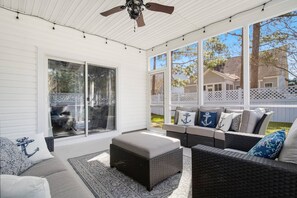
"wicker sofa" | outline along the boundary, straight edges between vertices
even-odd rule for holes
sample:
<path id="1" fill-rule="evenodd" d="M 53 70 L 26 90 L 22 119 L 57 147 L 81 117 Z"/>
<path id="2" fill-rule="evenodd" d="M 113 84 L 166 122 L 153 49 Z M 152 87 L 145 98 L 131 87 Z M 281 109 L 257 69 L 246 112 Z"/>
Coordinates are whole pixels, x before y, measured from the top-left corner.
<path id="1" fill-rule="evenodd" d="M 198 145 L 192 148 L 192 188 L 193 198 L 199 197 L 297 197 L 297 164 L 282 162 L 248 155 L 244 153 L 251 149 L 262 137 L 262 135 L 258 135 L 242 133 L 227 132 L 225 144 L 227 149 L 224 150 L 203 145 Z M 237 149 L 237 153 L 233 151 Z"/>
<path id="2" fill-rule="evenodd" d="M 174 123 L 168 123 L 163 125 L 163 129 L 166 130 L 166 136 L 172 137 L 180 139 L 181 145 L 187 147 L 191 147 L 200 144 L 221 148 L 225 148 L 225 132 L 214 128 L 210 128 L 206 127 L 198 126 L 199 116 L 199 111 L 206 111 L 217 112 L 217 123 L 219 119 L 222 112 L 229 113 L 241 113 L 242 115 L 240 131 L 248 133 L 265 134 L 268 125 L 273 113 L 272 111 L 266 111 L 265 116 L 261 117 L 254 117 L 249 115 L 254 110 L 248 110 L 232 109 L 221 107 L 217 107 L 201 106 L 200 108 L 196 107 L 177 107 L 174 118 Z M 195 126 L 190 126 L 178 125 L 178 111 L 184 111 L 197 112 L 195 120 Z"/>

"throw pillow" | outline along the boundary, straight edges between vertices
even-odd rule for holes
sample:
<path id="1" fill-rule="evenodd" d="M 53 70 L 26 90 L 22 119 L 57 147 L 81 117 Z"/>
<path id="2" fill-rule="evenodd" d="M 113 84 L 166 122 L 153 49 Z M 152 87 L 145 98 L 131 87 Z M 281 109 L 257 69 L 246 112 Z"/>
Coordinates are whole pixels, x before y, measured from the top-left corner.
<path id="1" fill-rule="evenodd" d="M 286 162 L 293 163 L 297 164 L 297 119 L 296 119 L 290 129 L 286 139 L 284 143 L 284 145 L 281 151 L 278 159 L 281 161 Z"/>
<path id="2" fill-rule="evenodd" d="M 1 186 L 0 197 L 4 197 L 23 198 L 49 198 L 51 197 L 50 192 L 50 190 L 48 182 L 45 178 L 29 176 L 24 176 L 4 175 L 0 175 Z"/>
<path id="3" fill-rule="evenodd" d="M 183 111 L 179 111 L 178 124 L 179 125 L 194 126 L 195 120 L 195 118 L 196 112 L 189 112 Z"/>
<path id="4" fill-rule="evenodd" d="M 231 131 L 239 132 L 240 125 L 241 121 L 241 118 L 242 114 L 240 113 L 232 113 L 232 122 L 230 128 Z"/>
<path id="5" fill-rule="evenodd" d="M 39 162 L 43 160 L 53 158 L 53 157 L 50 153 L 47 147 L 43 134 L 35 134 L 33 135 L 27 136 L 25 137 L 17 138 L 15 143 L 19 148 L 30 160 L 34 164 Z"/>
<path id="6" fill-rule="evenodd" d="M 223 132 L 227 132 L 229 129 L 231 125 L 232 121 L 232 114 L 230 113 L 226 113 L 222 112 L 218 123 L 216 129 L 222 130 Z"/>
<path id="7" fill-rule="evenodd" d="M 6 138 L 2 137 L 0 137 L 0 174 L 18 175 L 20 174 L 32 166 L 32 164 L 30 160 L 22 153 L 12 141 Z"/>
<path id="8" fill-rule="evenodd" d="M 281 150 L 283 145 L 286 138 L 286 136 L 285 131 L 277 131 L 264 137 L 252 148 L 249 150 L 247 154 L 254 156 L 267 158 L 270 159 L 276 159 L 278 156 Z"/>
<path id="9" fill-rule="evenodd" d="M 206 112 L 200 111 L 200 115 L 199 126 L 213 128 L 215 128 L 217 124 L 217 112 Z"/>

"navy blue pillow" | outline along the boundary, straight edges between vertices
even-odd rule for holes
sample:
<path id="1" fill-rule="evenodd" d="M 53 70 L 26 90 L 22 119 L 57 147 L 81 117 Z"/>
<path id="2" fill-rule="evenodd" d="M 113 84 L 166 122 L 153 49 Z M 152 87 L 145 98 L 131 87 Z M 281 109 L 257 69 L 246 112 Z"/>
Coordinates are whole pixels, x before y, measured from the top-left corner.
<path id="1" fill-rule="evenodd" d="M 284 130 L 280 130 L 282 131 L 277 131 L 262 138 L 254 147 L 249 150 L 247 154 L 254 156 L 266 158 L 270 159 L 274 159 L 277 158 L 281 150 L 283 145 L 286 138 L 286 135 Z"/>
<path id="2" fill-rule="evenodd" d="M 199 126 L 213 128 L 215 128 L 217 124 L 217 112 L 205 112 L 201 111 L 200 114 Z"/>

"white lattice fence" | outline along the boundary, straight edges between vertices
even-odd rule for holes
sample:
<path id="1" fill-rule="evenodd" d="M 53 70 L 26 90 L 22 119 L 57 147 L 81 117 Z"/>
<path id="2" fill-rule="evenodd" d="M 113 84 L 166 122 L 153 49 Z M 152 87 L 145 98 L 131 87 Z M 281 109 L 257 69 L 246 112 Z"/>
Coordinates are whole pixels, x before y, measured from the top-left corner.
<path id="1" fill-rule="evenodd" d="M 49 99 L 51 104 L 79 104 L 84 102 L 84 95 L 79 93 L 58 93 L 56 94 L 51 94 L 49 95 Z"/>

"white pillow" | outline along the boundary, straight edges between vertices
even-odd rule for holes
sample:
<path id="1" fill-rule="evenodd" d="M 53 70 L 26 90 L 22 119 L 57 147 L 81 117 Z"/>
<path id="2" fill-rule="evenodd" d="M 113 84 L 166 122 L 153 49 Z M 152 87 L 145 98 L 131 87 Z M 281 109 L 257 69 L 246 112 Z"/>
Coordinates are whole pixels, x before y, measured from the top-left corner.
<path id="1" fill-rule="evenodd" d="M 232 121 L 233 117 L 232 113 L 226 113 L 222 112 L 218 123 L 216 129 L 223 130 L 221 131 L 227 132 L 230 128 Z"/>
<path id="2" fill-rule="evenodd" d="M 30 135 L 17 138 L 14 139 L 14 143 L 16 143 L 17 144 L 19 148 L 29 159 L 32 163 L 37 163 L 43 160 L 49 159 L 53 157 L 49 151 L 46 144 L 45 139 L 43 134 L 33 134 L 35 135 Z M 23 144 L 26 142 L 28 142 L 28 144 Z"/>
<path id="3" fill-rule="evenodd" d="M 195 122 L 195 118 L 196 112 L 195 112 L 179 111 L 178 124 L 179 125 L 194 126 Z"/>
<path id="4" fill-rule="evenodd" d="M 48 182 L 45 178 L 29 176 L 25 176 L 5 175 L 0 175 L 1 188 L 0 195 L 1 198 L 49 198 L 51 197 L 50 192 L 50 190 Z"/>
<path id="5" fill-rule="evenodd" d="M 296 119 L 290 129 L 285 141 L 282 149 L 278 158 L 279 161 L 288 162 L 297 164 L 297 119 Z"/>

